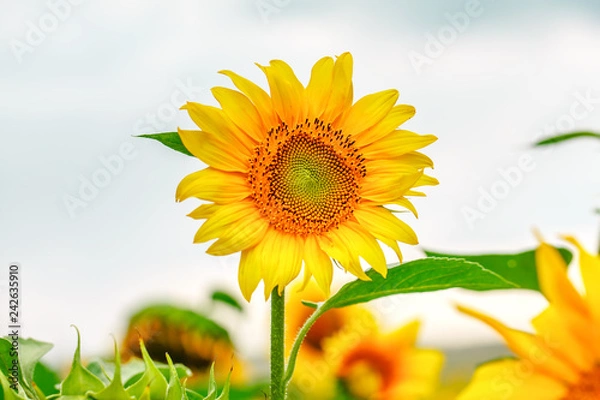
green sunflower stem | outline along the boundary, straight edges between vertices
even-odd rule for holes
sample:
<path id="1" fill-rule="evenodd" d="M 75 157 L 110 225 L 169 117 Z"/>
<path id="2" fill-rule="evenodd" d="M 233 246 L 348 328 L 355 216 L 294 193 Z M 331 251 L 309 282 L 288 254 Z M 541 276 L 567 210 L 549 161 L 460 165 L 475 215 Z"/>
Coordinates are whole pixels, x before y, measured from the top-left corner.
<path id="1" fill-rule="evenodd" d="M 271 363 L 271 381 L 270 385 L 271 389 L 271 400 L 286 400 L 286 384 L 283 379 L 285 367 L 285 359 L 284 348 L 285 344 L 284 337 L 285 309 L 285 290 L 279 295 L 277 286 L 271 293 L 271 353 L 270 357 Z"/>
<path id="2" fill-rule="evenodd" d="M 292 378 L 294 372 L 297 356 L 303 341 L 311 327 L 313 326 L 316 321 L 322 314 L 322 310 L 318 307 L 313 314 L 307 319 L 302 327 L 299 332 L 293 344 L 290 354 L 287 367 L 284 378 L 284 385 L 286 388 Z"/>

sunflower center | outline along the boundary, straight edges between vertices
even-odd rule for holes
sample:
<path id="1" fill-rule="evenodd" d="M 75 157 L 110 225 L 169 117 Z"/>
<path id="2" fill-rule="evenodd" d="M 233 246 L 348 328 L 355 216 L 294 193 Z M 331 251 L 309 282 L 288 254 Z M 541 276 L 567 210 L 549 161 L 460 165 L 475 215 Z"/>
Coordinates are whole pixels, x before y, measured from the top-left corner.
<path id="1" fill-rule="evenodd" d="M 560 400 L 592 400 L 600 398 L 600 365 L 597 365 L 594 369 L 582 375 L 582 376 L 578 383 L 569 388 L 567 395 Z"/>
<path id="2" fill-rule="evenodd" d="M 264 217 L 268 219 L 275 229 L 285 232 L 297 234 L 324 233 L 350 218 L 359 199 L 360 182 L 366 174 L 364 159 L 348 136 L 317 119 L 312 122 L 306 121 L 292 129 L 284 124 L 270 130 L 264 142 L 258 146 L 252 159 L 248 178 L 253 190 L 253 198 Z"/>

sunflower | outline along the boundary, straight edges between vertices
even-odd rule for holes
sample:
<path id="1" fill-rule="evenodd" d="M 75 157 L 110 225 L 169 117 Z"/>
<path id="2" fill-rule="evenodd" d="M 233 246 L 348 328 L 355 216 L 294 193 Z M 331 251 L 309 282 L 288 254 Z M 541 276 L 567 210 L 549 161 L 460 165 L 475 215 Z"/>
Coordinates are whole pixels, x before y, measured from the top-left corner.
<path id="1" fill-rule="evenodd" d="M 193 377 L 189 379 L 191 384 L 208 382 L 210 369 L 214 362 L 214 373 L 218 382 L 223 382 L 230 377 L 229 373 L 233 369 L 231 380 L 235 383 L 243 383 L 245 379 L 244 364 L 238 359 L 236 350 L 226 329 L 212 320 L 191 310 L 164 304 L 146 307 L 134 314 L 130 319 L 122 349 L 122 356 L 125 362 L 132 357 L 143 358 L 138 340 L 142 339 L 152 360 L 167 363 L 166 354 L 167 352 L 173 361 L 181 363 L 193 371 Z"/>
<path id="2" fill-rule="evenodd" d="M 346 341 L 338 342 L 332 338 L 327 345 L 328 359 L 337 360 L 336 374 L 345 390 L 352 398 L 375 400 L 402 399 L 406 400 L 421 399 L 432 394 L 437 386 L 443 361 L 443 354 L 435 350 L 419 349 L 415 347 L 420 325 L 419 321 L 414 321 L 396 330 L 385 334 L 377 332 L 350 343 Z"/>
<path id="3" fill-rule="evenodd" d="M 518 358 L 493 361 L 478 368 L 471 382 L 457 399 L 462 400 L 515 400 L 519 399 L 536 400 L 585 400 L 600 399 L 600 258 L 589 254 L 573 237 L 566 237 L 568 241 L 578 248 L 581 273 L 585 288 L 585 295 L 581 295 L 568 279 L 565 262 L 556 249 L 544 243 L 536 250 L 536 259 L 541 290 L 549 302 L 549 306 L 531 322 L 536 332 L 532 334 L 509 328 L 493 318 L 460 306 L 462 311 L 486 323 L 501 335 Z"/>
<path id="4" fill-rule="evenodd" d="M 206 251 L 213 255 L 226 255 L 241 252 L 239 283 L 244 296 L 248 301 L 262 279 L 266 298 L 276 286 L 279 293 L 299 275 L 303 264 L 306 281 L 313 277 L 324 292 L 328 295 L 332 277 L 332 259 L 360 279 L 368 279 L 361 266 L 361 258 L 384 277 L 387 271 L 386 262 L 378 240 L 390 247 L 402 258 L 398 243 L 417 244 L 417 237 L 413 230 L 384 206 L 390 203 L 417 213 L 407 196 L 424 196 L 415 187 L 437 184 L 437 180 L 424 174 L 424 169 L 434 165 L 429 158 L 417 151 L 436 140 L 435 136 L 418 134 L 396 128 L 414 115 L 415 109 L 408 105 L 395 105 L 399 95 L 396 90 L 387 90 L 365 96 L 353 103 L 352 56 L 346 52 L 335 60 L 325 56 L 314 65 L 308 85 L 304 87 L 287 63 L 275 59 L 267 66 L 259 66 L 266 76 L 270 90 L 269 94 L 252 82 L 230 71 L 220 71 L 232 80 L 238 91 L 218 86 L 211 90 L 221 108 L 190 102 L 183 106 L 200 131 L 178 130 L 184 146 L 209 167 L 186 176 L 178 186 L 176 196 L 178 202 L 192 197 L 207 201 L 188 216 L 206 220 L 195 235 L 194 243 L 216 240 Z"/>
<path id="5" fill-rule="evenodd" d="M 295 393 L 301 398 L 317 398 L 321 400 L 334 399 L 336 394 L 337 386 L 337 380 L 333 361 L 326 357 L 325 344 L 334 338 L 337 343 L 344 341 L 351 343 L 368 336 L 378 330 L 374 315 L 370 311 L 363 307 L 356 305 L 337 309 L 332 309 L 323 314 L 310 329 L 301 345 L 296 362 L 296 367 L 292 382 L 291 394 Z M 286 327 L 287 351 L 291 350 L 296 335 L 304 323 L 315 310 L 302 304 L 302 300 L 317 302 L 325 300 L 324 295 L 312 281 L 302 291 L 293 291 L 287 300 L 286 309 Z"/>

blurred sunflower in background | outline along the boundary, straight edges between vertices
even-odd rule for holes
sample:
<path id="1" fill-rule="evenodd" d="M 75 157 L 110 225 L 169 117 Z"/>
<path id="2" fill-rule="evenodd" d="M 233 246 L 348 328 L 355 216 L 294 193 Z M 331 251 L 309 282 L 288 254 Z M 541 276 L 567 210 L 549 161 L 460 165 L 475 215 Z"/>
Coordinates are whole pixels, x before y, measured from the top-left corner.
<path id="1" fill-rule="evenodd" d="M 326 357 L 334 362 L 336 374 L 343 390 L 351 399 L 366 400 L 382 400 L 395 399 L 412 400 L 423 399 L 433 394 L 438 385 L 440 373 L 443 365 L 444 357 L 440 351 L 416 348 L 416 343 L 420 325 L 419 321 L 414 321 L 389 333 L 376 332 L 366 337 L 351 341 L 333 338 L 328 341 Z"/>
<path id="2" fill-rule="evenodd" d="M 437 387 L 443 360 L 442 352 L 433 350 L 419 349 L 415 347 L 420 324 L 415 321 L 389 333 L 381 333 L 374 316 L 368 309 L 358 306 L 350 306 L 345 308 L 329 310 L 313 325 L 300 349 L 290 392 L 290 398 L 327 400 L 332 399 L 422 399 L 432 394 Z M 287 335 L 290 347 L 297 332 L 306 319 L 315 310 L 302 304 L 301 300 L 316 302 L 324 300 L 323 294 L 313 285 L 309 285 L 306 290 L 293 293 L 288 301 Z"/>
<path id="3" fill-rule="evenodd" d="M 252 82 L 230 71 L 220 71 L 231 79 L 237 90 L 217 86 L 211 90 L 221 108 L 190 102 L 183 106 L 200 131 L 178 130 L 185 148 L 209 167 L 186 176 L 177 187 L 176 200 L 181 201 L 193 196 L 208 202 L 190 213 L 189 217 L 206 220 L 193 238 L 196 243 L 217 239 L 206 251 L 213 255 L 225 255 L 240 252 L 239 283 L 244 296 L 248 301 L 262 279 L 266 299 L 276 286 L 280 292 L 299 275 L 303 263 L 306 281 L 313 276 L 323 293 L 329 294 L 333 270 L 332 259 L 362 280 L 368 279 L 360 264 L 360 257 L 384 277 L 388 268 L 378 240 L 392 248 L 401 260 L 398 242 L 417 245 L 417 237 L 413 230 L 383 205 L 393 204 L 417 213 L 407 197 L 425 195 L 413 188 L 438 184 L 436 179 L 424 174 L 424 169 L 434 167 L 431 159 L 417 151 L 437 140 L 434 135 L 421 135 L 397 128 L 414 115 L 415 109 L 409 105 L 396 105 L 399 95 L 396 90 L 387 90 L 365 96 L 353 103 L 353 58 L 348 52 L 336 58 L 324 57 L 313 66 L 309 83 L 306 87 L 300 82 L 289 65 L 280 60 L 272 60 L 268 66 L 259 66 L 266 76 L 270 90 L 269 94 Z"/>
<path id="4" fill-rule="evenodd" d="M 578 248 L 580 269 L 585 288 L 585 295 L 580 294 L 568 279 L 567 266 L 557 250 L 543 242 L 536 251 L 536 259 L 541 290 L 549 302 L 549 306 L 531 322 L 537 333 L 533 334 L 509 328 L 493 318 L 461 306 L 462 311 L 486 323 L 502 336 L 511 350 L 517 355 L 518 359 L 502 359 L 485 364 L 477 369 L 470 384 L 459 396 L 457 400 L 521 400 L 585 400 L 600 399 L 600 257 L 591 255 L 572 237 L 565 238 Z"/>
<path id="5" fill-rule="evenodd" d="M 166 352 L 173 361 L 182 364 L 191 369 L 193 375 L 189 378 L 189 384 L 193 385 L 208 382 L 210 367 L 214 363 L 215 378 L 219 382 L 224 382 L 232 369 L 231 380 L 234 384 L 244 383 L 245 379 L 245 368 L 235 352 L 235 348 L 226 329 L 214 321 L 194 311 L 170 305 L 157 305 L 144 308 L 132 316 L 122 345 L 122 356 L 125 362 L 132 357 L 142 358 L 138 340 L 143 339 L 149 355 L 153 360 L 166 363 Z"/>

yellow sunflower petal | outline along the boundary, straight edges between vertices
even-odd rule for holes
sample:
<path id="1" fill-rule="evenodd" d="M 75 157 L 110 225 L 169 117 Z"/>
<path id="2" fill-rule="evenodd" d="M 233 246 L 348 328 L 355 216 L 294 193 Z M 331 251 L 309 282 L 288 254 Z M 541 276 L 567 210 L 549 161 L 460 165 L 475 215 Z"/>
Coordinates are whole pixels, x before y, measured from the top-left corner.
<path id="1" fill-rule="evenodd" d="M 226 116 L 244 132 L 257 142 L 263 140 L 268 129 L 264 125 L 260 115 L 253 103 L 246 96 L 239 92 L 234 90 L 222 87 L 216 87 L 211 90 L 215 98 L 220 104 Z"/>
<path id="2" fill-rule="evenodd" d="M 330 232 L 328 235 L 322 235 L 317 237 L 320 247 L 328 256 L 337 261 L 348 271 L 355 275 L 359 279 L 367 281 L 371 280 L 362 269 L 358 257 L 349 250 L 347 243 L 340 241 L 338 236 Z"/>
<path id="3" fill-rule="evenodd" d="M 248 136 L 243 133 L 227 120 L 222 109 L 193 102 L 187 102 L 181 109 L 186 110 L 193 121 L 202 131 L 211 133 L 220 140 L 230 144 L 230 149 L 233 144 L 237 151 L 248 154 L 253 150 L 255 146 Z"/>
<path id="4" fill-rule="evenodd" d="M 405 130 L 396 130 L 381 139 L 366 146 L 361 149 L 362 154 L 369 159 L 388 158 L 393 159 L 427 146 L 438 139 L 433 135 L 421 135 Z"/>
<path id="5" fill-rule="evenodd" d="M 418 218 L 418 212 L 416 208 L 412 202 L 406 198 L 402 197 L 397 199 L 391 204 L 396 204 L 407 209 L 417 218 Z"/>
<path id="6" fill-rule="evenodd" d="M 328 232 L 328 236 L 336 242 L 338 246 L 347 246 L 348 250 L 353 260 L 361 256 L 373 269 L 385 277 L 387 273 L 387 267 L 382 249 L 371 234 L 357 223 L 348 221 L 341 225 L 334 231 Z"/>
<path id="7" fill-rule="evenodd" d="M 309 271 L 308 274 L 314 276 L 315 279 L 320 289 L 324 292 L 326 297 L 330 297 L 330 289 L 333 273 L 333 269 L 331 260 L 327 254 L 321 249 L 317 240 L 313 235 L 307 235 L 305 243 L 305 247 L 303 255 L 306 270 Z"/>
<path id="8" fill-rule="evenodd" d="M 207 249 L 207 253 L 216 256 L 221 256 L 235 253 L 255 246 L 264 236 L 268 228 L 268 222 L 263 219 L 258 213 L 254 213 L 234 224 L 224 233 L 221 234 L 219 239 Z"/>
<path id="9" fill-rule="evenodd" d="M 395 216 L 388 210 L 380 206 L 361 206 L 355 210 L 354 214 L 358 221 L 363 226 L 377 238 L 381 240 L 384 239 L 401 242 L 413 245 L 418 244 L 418 239 L 416 234 L 410 226 Z"/>
<path id="10" fill-rule="evenodd" d="M 476 370 L 472 380 L 465 390 L 459 394 L 456 400 L 562 400 L 567 393 L 567 388 L 560 381 L 535 371 L 530 362 L 518 360 L 504 359 L 485 364 Z"/>
<path id="11" fill-rule="evenodd" d="M 179 184 L 176 191 L 176 201 L 182 201 L 188 198 L 193 197 L 221 204 L 237 202 L 250 196 L 251 192 L 244 175 L 235 173 L 229 173 L 209 167 L 186 176 Z"/>
<path id="12" fill-rule="evenodd" d="M 331 91 L 327 105 L 322 115 L 322 119 L 328 121 L 333 121 L 348 108 L 349 104 L 351 104 L 353 95 L 352 84 L 353 60 L 350 53 L 344 53 L 339 56 L 335 62 L 333 70 L 332 85 Z"/>
<path id="13" fill-rule="evenodd" d="M 194 239 L 194 243 L 201 243 L 219 237 L 228 231 L 230 224 L 239 224 L 245 217 L 255 221 L 258 211 L 251 200 L 246 200 L 221 206 L 201 227 L 196 234 Z"/>
<path id="14" fill-rule="evenodd" d="M 377 124 L 387 116 L 399 97 L 398 91 L 393 89 L 367 95 L 357 101 L 350 109 L 341 128 L 346 134 L 355 135 L 361 133 Z"/>
<path id="15" fill-rule="evenodd" d="M 416 192 L 410 190 L 419 180 L 423 174 L 423 171 L 399 176 L 394 174 L 384 173 L 379 174 L 375 173 L 371 174 L 371 179 L 367 180 L 363 182 L 362 197 L 367 200 L 380 204 L 388 204 L 393 203 L 400 198 L 411 195 Z"/>
<path id="16" fill-rule="evenodd" d="M 262 256 L 262 274 L 265 288 L 264 291 L 265 299 L 268 299 L 272 291 L 276 286 L 280 295 L 288 284 L 297 277 L 300 271 L 302 260 L 304 244 L 302 239 L 290 234 L 279 232 L 272 229 L 267 231 L 260 245 Z"/>
<path id="17" fill-rule="evenodd" d="M 558 380 L 565 380 L 566 382 L 573 383 L 577 381 L 579 377 L 579 371 L 573 366 L 557 355 L 555 349 L 553 349 L 539 337 L 520 331 L 506 327 L 498 321 L 486 315 L 462 306 L 458 306 L 459 311 L 471 316 L 485 323 L 498 332 L 505 340 L 509 348 L 523 360 L 529 360 L 534 363 L 537 370 L 541 371 Z"/>
<path id="18" fill-rule="evenodd" d="M 320 117 L 329 99 L 333 76 L 334 62 L 331 57 L 322 57 L 312 68 L 310 80 L 306 88 L 306 95 L 308 106 L 308 115 L 310 119 Z"/>
<path id="19" fill-rule="evenodd" d="M 439 182 L 436 178 L 423 174 L 420 178 L 415 184 L 414 186 L 416 187 L 425 186 L 434 186 L 439 184 Z"/>
<path id="20" fill-rule="evenodd" d="M 206 219 L 214 214 L 214 213 L 219 207 L 219 205 L 211 203 L 209 204 L 203 204 L 195 209 L 187 215 L 194 219 Z"/>
<path id="21" fill-rule="evenodd" d="M 413 151 L 402 155 L 397 158 L 397 161 L 406 164 L 411 165 L 418 169 L 427 168 L 434 168 L 434 164 L 432 160 L 427 156 L 417 151 Z"/>
<path id="22" fill-rule="evenodd" d="M 251 153 L 243 151 L 231 151 L 231 145 L 210 133 L 201 131 L 190 131 L 178 129 L 179 135 L 185 147 L 196 157 L 208 165 L 224 171 L 247 172 L 249 168 L 248 160 Z"/>
<path id="23" fill-rule="evenodd" d="M 267 128 L 275 126 L 278 121 L 275 112 L 273 108 L 271 99 L 265 91 L 257 85 L 249 80 L 240 76 L 232 71 L 223 70 L 218 72 L 230 78 L 236 87 L 249 98 L 256 107 L 260 114 L 264 124 Z"/>
<path id="24" fill-rule="evenodd" d="M 395 130 L 396 128 L 409 119 L 413 117 L 416 111 L 414 107 L 409 105 L 395 105 L 392 109 L 381 121 L 366 131 L 360 133 L 353 137 L 356 142 L 356 146 L 363 147 L 372 143 L 386 136 Z"/>
<path id="25" fill-rule="evenodd" d="M 269 66 L 259 66 L 266 75 L 270 88 L 273 107 L 283 122 L 291 126 L 295 126 L 299 122 L 303 122 L 306 117 L 306 109 L 307 107 L 304 87 L 295 75 L 291 67 L 281 60 L 272 60 Z"/>
<path id="26" fill-rule="evenodd" d="M 257 249 L 257 246 L 243 251 L 242 250 L 238 273 L 238 280 L 241 291 L 245 299 L 249 302 L 253 293 L 256 289 L 261 279 L 260 253 Z"/>

